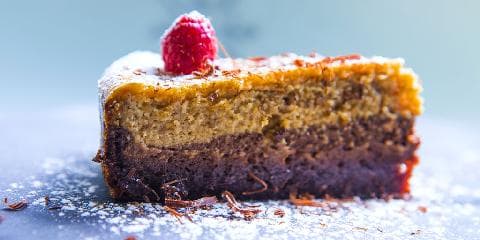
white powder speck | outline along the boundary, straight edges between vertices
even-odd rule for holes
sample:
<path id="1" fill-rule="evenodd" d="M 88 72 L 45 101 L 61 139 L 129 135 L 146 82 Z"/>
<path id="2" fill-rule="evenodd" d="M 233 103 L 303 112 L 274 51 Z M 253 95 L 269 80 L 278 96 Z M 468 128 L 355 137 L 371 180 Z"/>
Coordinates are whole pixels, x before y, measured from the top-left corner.
<path id="1" fill-rule="evenodd" d="M 31 203 L 34 205 L 44 205 L 45 203 L 45 198 L 43 197 L 41 197 L 36 199 Z"/>
<path id="2" fill-rule="evenodd" d="M 88 212 L 84 212 L 79 215 L 82 217 L 86 217 L 92 215 Z"/>
<path id="3" fill-rule="evenodd" d="M 132 225 L 127 225 L 122 227 L 122 229 L 124 232 L 131 233 L 140 233 L 144 231 L 150 227 L 149 225 L 135 224 L 130 224 Z"/>
<path id="4" fill-rule="evenodd" d="M 91 186 L 86 190 L 90 193 L 94 193 L 98 187 L 99 186 L 93 185 Z"/>
<path id="5" fill-rule="evenodd" d="M 65 205 L 60 209 L 67 211 L 74 211 L 78 209 L 74 206 L 72 205 Z"/>
<path id="6" fill-rule="evenodd" d="M 114 226 L 112 226 L 111 228 L 110 226 L 110 231 L 111 231 L 115 234 L 120 235 L 120 231 L 118 227 Z"/>
<path id="7" fill-rule="evenodd" d="M 100 210 L 96 213 L 99 215 L 108 215 L 108 212 L 107 212 L 103 210 Z"/>
<path id="8" fill-rule="evenodd" d="M 44 184 L 40 181 L 36 180 L 32 182 L 32 187 L 37 188 L 39 188 L 43 186 Z"/>

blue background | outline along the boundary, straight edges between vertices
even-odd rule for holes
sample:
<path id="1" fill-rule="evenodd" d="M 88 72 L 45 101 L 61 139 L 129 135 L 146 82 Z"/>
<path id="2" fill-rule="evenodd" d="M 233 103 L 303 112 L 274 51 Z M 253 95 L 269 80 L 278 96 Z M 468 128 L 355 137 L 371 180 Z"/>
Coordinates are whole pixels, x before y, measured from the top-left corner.
<path id="1" fill-rule="evenodd" d="M 408 66 L 414 68 L 423 81 L 426 104 L 426 116 L 474 122 L 480 118 L 478 107 L 480 100 L 480 62 L 477 58 L 480 54 L 480 1 L 468 0 L 453 1 L 439 0 L 428 0 L 384 1 L 378 0 L 356 1 L 221 1 L 217 0 L 195 1 L 129 1 L 125 0 L 39 1 L 11 1 L 1 0 L 0 5 L 0 89 L 0 110 L 29 111 L 40 108 L 54 108 L 75 105 L 95 106 L 97 102 L 97 80 L 108 65 L 116 59 L 134 50 L 146 50 L 159 51 L 159 39 L 163 32 L 179 14 L 196 9 L 210 17 L 220 39 L 233 57 L 240 57 L 277 54 L 287 51 L 306 54 L 314 50 L 324 55 L 335 55 L 358 53 L 368 56 L 379 55 L 390 57 L 404 57 Z"/>

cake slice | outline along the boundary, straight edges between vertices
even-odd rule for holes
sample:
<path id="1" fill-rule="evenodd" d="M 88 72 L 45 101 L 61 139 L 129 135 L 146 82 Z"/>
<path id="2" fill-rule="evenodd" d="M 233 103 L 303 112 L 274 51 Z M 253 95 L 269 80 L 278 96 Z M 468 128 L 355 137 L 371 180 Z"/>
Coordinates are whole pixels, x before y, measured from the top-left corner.
<path id="1" fill-rule="evenodd" d="M 414 133 L 414 118 L 421 113 L 420 87 L 413 72 L 403 67 L 403 60 L 379 58 L 342 58 L 304 57 L 291 54 L 263 59 L 217 59 L 214 64 L 217 68 L 210 76 L 189 75 L 171 76 L 163 73 L 163 63 L 160 54 L 149 52 L 135 52 L 115 62 L 99 82 L 102 114 L 102 146 L 96 159 L 101 162 L 106 181 L 115 199 L 158 201 L 163 196 L 162 183 L 179 180 L 186 197 L 192 199 L 228 190 L 239 196 L 254 198 L 286 198 L 291 191 L 306 192 L 319 196 L 329 195 L 339 197 L 355 196 L 370 197 L 409 192 L 408 180 L 417 161 L 415 155 L 419 142 Z M 264 191 L 248 195 L 241 194 L 264 188 L 252 175 L 264 181 L 268 187 Z"/>
<path id="2" fill-rule="evenodd" d="M 290 193 L 308 193 L 320 197 L 326 196 L 341 197 L 359 196 L 364 198 L 402 195 L 409 192 L 409 179 L 418 160 L 415 154 L 419 141 L 414 132 L 414 120 L 422 111 L 421 88 L 415 74 L 403 65 L 403 60 L 379 57 L 367 58 L 357 55 L 336 57 L 306 56 L 287 54 L 265 58 L 236 59 L 226 58 L 209 61 L 206 68 L 190 73 L 173 74 L 167 70 L 165 56 L 151 52 L 134 52 L 113 63 L 99 81 L 102 127 L 101 146 L 95 160 L 101 163 L 106 182 L 114 199 L 159 202 L 172 194 L 170 183 L 174 183 L 174 196 L 183 199 L 194 199 L 210 195 L 219 195 L 226 190 L 243 199 L 287 199 Z"/>

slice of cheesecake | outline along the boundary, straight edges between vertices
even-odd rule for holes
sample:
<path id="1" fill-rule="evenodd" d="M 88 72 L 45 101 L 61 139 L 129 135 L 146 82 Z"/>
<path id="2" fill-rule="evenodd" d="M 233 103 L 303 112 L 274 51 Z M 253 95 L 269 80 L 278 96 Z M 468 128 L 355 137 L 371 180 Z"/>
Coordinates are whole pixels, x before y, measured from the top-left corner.
<path id="1" fill-rule="evenodd" d="M 409 192 L 408 181 L 417 162 L 415 154 L 419 141 L 414 132 L 415 117 L 422 113 L 421 88 L 415 74 L 403 65 L 403 60 L 379 57 L 367 58 L 356 55 L 339 57 L 303 56 L 288 54 L 266 58 L 236 59 L 215 59 L 208 70 L 189 74 L 171 75 L 165 72 L 164 62 L 160 53 L 136 52 L 124 57 L 112 64 L 99 81 L 99 87 L 102 123 L 101 146 L 96 159 L 102 166 L 106 182 L 114 199 L 154 202 L 162 201 L 168 193 L 165 183 L 174 182 L 177 195 L 185 199 L 194 199 L 209 195 L 219 195 L 226 189 L 240 198 L 267 199 L 287 198 L 291 192 L 308 193 L 318 196 L 348 197 L 353 196 L 367 197 L 397 196 Z"/>

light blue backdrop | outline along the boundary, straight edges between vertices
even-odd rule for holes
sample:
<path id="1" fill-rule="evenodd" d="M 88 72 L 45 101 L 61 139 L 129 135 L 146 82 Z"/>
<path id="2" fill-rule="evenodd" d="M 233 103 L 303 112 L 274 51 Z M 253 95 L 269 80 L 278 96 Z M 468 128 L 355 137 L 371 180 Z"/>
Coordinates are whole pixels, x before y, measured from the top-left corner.
<path id="1" fill-rule="evenodd" d="M 370 0 L 364 1 L 262 1 L 251 0 L 243 1 L 149 1 L 113 0 L 105 1 L 91 0 L 73 1 L 61 0 L 28 1 L 22 0 L 13 1 L 0 0 L 0 109 L 18 108 L 23 109 L 63 106 L 70 104 L 96 104 L 96 82 L 105 67 L 117 58 L 137 49 L 158 51 L 160 36 L 178 14 L 196 9 L 210 17 L 220 38 L 231 54 L 237 57 L 256 55 L 269 55 L 290 51 L 304 54 L 315 50 L 324 55 L 335 55 L 353 53 L 405 58 L 408 66 L 413 67 L 424 81 L 427 116 L 475 121 L 480 117 L 480 85 L 480 1 L 413 0 L 397 1 Z"/>

